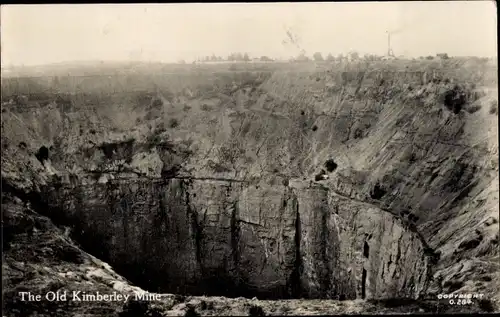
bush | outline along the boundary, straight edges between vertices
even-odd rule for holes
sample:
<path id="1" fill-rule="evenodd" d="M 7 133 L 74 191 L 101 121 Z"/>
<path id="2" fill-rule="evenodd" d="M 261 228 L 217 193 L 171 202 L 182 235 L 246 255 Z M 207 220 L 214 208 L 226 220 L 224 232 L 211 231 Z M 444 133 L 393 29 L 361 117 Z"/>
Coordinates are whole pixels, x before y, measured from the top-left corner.
<path id="1" fill-rule="evenodd" d="M 208 105 L 206 104 L 202 104 L 201 106 L 201 110 L 205 111 L 209 111 L 213 109 Z"/>
<path id="2" fill-rule="evenodd" d="M 466 97 L 466 95 L 462 88 L 456 85 L 454 88 L 446 92 L 444 96 L 444 104 L 448 110 L 452 111 L 453 113 L 458 114 L 466 103 L 467 102 Z"/>
<path id="3" fill-rule="evenodd" d="M 235 140 L 233 140 L 233 141 L 226 145 L 221 146 L 218 150 L 218 157 L 220 162 L 224 162 L 227 167 L 229 167 L 236 168 L 236 164 L 239 160 L 245 153 L 245 150 L 240 143 L 239 143 Z"/>
<path id="4" fill-rule="evenodd" d="M 49 157 L 49 150 L 47 147 L 43 146 L 42 146 L 35 155 L 38 160 L 42 164 L 44 164 L 44 160 L 45 162 Z"/>
<path id="5" fill-rule="evenodd" d="M 259 306 L 254 305 L 249 308 L 249 316 L 265 316 L 264 310 Z"/>
<path id="6" fill-rule="evenodd" d="M 328 172 L 333 172 L 338 166 L 333 159 L 330 159 L 326 161 L 324 165 Z"/>
<path id="7" fill-rule="evenodd" d="M 175 293 L 173 300 L 173 302 L 174 306 L 180 303 L 183 303 L 186 299 L 186 297 L 182 295 L 176 294 Z"/>
<path id="8" fill-rule="evenodd" d="M 495 310 L 495 308 L 491 300 L 482 299 L 478 301 L 478 305 L 483 311 L 488 312 L 494 312 Z"/>
<path id="9" fill-rule="evenodd" d="M 376 183 L 373 189 L 370 193 L 371 198 L 374 199 L 378 200 L 382 198 L 386 193 L 387 191 L 378 183 Z"/>
<path id="10" fill-rule="evenodd" d="M 466 111 L 471 114 L 476 112 L 480 110 L 481 109 L 481 105 L 474 105 L 472 106 L 467 108 Z"/>
<path id="11" fill-rule="evenodd" d="M 133 300 L 128 302 L 127 303 L 123 310 L 119 315 L 121 317 L 128 317 L 145 316 L 149 308 L 149 302 L 145 301 L 141 301 Z"/>
<path id="12" fill-rule="evenodd" d="M 201 301 L 200 308 L 202 310 L 213 310 L 214 308 L 214 303 L 212 302 Z"/>
<path id="13" fill-rule="evenodd" d="M 492 114 L 498 114 L 498 107 L 496 99 L 495 101 L 494 99 L 491 103 L 489 113 Z"/>
<path id="14" fill-rule="evenodd" d="M 169 127 L 171 128 L 175 128 L 179 126 L 179 123 L 177 119 L 173 118 L 169 120 Z"/>
<path id="15" fill-rule="evenodd" d="M 195 317 L 202 316 L 198 313 L 197 313 L 195 309 L 193 308 L 195 307 L 189 306 L 184 316 L 187 317 Z"/>
<path id="16" fill-rule="evenodd" d="M 162 107 L 163 105 L 163 101 L 160 99 L 156 98 L 154 99 L 153 99 L 152 103 L 152 107 L 157 108 Z"/>
<path id="17" fill-rule="evenodd" d="M 360 129 L 356 129 L 354 133 L 354 139 L 359 139 L 363 137 L 363 131 Z"/>

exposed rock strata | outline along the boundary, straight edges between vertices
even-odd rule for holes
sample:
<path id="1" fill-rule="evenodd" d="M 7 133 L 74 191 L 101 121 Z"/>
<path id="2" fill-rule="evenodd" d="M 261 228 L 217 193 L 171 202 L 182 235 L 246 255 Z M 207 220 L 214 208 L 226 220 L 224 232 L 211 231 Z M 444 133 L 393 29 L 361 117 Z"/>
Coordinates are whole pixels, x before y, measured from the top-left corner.
<path id="1" fill-rule="evenodd" d="M 170 86 L 172 96 L 161 91 L 147 95 L 118 93 L 102 99 L 99 108 L 73 99 L 70 107 L 58 99 L 52 103 L 27 102 L 31 111 L 13 101 L 2 115 L 2 178 L 20 192 L 33 194 L 50 207 L 37 210 L 59 224 L 71 227 L 71 236 L 86 250 L 107 261 L 134 282 L 151 290 L 197 293 L 235 294 L 237 288 L 245 296 L 335 298 L 355 298 L 432 297 L 439 293 L 484 290 L 493 285 L 498 268 L 492 261 L 498 254 L 498 168 L 497 117 L 489 114 L 485 105 L 495 97 L 496 88 L 475 89 L 470 81 L 493 86 L 487 77 L 474 79 L 452 71 L 453 67 L 440 74 L 424 74 L 403 80 L 398 73 L 339 78 L 330 74 L 294 75 L 279 73 L 264 76 L 246 88 L 205 92 L 196 98 L 185 93 L 185 87 Z M 325 180 L 314 182 L 314 177 L 331 157 L 339 165 Z M 44 146 L 49 149 L 49 157 L 41 162 L 34 155 Z M 446 95 L 452 90 L 454 103 L 447 106 Z M 113 117 L 126 108 L 128 117 Z"/>

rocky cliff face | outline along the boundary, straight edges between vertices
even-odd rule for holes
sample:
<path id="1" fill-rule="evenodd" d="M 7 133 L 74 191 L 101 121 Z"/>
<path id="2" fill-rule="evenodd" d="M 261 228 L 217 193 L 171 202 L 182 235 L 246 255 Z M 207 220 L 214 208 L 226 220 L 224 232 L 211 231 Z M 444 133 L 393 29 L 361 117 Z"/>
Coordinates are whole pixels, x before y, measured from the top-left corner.
<path id="1" fill-rule="evenodd" d="M 296 188 L 289 186 L 248 185 L 241 182 L 183 179 L 174 178 L 166 180 L 142 179 L 111 181 L 84 186 L 66 186 L 44 193 L 49 205 L 49 216 L 71 226 L 73 235 L 84 247 L 109 263 L 142 287 L 152 288 L 159 292 L 270 297 L 342 298 L 346 299 L 369 298 L 418 297 L 428 282 L 429 259 L 418 236 L 391 214 L 373 206 L 330 193 L 327 188 L 318 185 L 306 188 Z"/>
<path id="2" fill-rule="evenodd" d="M 95 105 L 71 95 L 43 104 L 37 101 L 11 101 L 4 105 L 2 124 L 2 176 L 5 182 L 24 192 L 38 193 L 46 207 L 37 210 L 62 225 L 71 227 L 71 235 L 87 251 L 104 260 L 137 285 L 153 291 L 199 294 L 277 298 L 326 298 L 341 299 L 424 298 L 444 292 L 479 291 L 494 284 L 495 258 L 498 254 L 498 172 L 497 115 L 491 111 L 497 89 L 490 65 L 472 65 L 481 77 L 475 78 L 468 65 L 439 65 L 439 73 L 432 70 L 435 64 L 406 64 L 407 71 L 374 71 L 340 70 L 333 72 L 255 73 L 231 77 L 196 77 L 196 84 L 174 84 L 154 92 L 132 94 L 119 91 Z M 461 273 L 481 282 L 471 284 L 456 276 Z M 482 259 L 479 271 L 474 271 L 474 259 Z M 26 112 L 20 102 L 36 111 Z M 47 148 L 48 156 L 43 158 L 42 145 Z M 118 117 L 124 110 L 129 115 Z"/>

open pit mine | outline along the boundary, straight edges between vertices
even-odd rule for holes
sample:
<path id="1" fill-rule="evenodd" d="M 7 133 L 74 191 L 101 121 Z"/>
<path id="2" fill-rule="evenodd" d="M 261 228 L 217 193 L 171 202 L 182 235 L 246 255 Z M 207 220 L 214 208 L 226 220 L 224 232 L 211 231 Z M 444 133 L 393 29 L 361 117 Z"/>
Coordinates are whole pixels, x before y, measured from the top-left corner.
<path id="1" fill-rule="evenodd" d="M 138 65 L 37 74 L 2 77 L 1 160 L 3 235 L 3 310 L 7 316 L 85 316 L 312 315 L 316 314 L 498 312 L 500 300 L 498 200 L 498 87 L 496 62 L 478 59 L 400 60 L 343 64 L 300 64 Z M 115 300 L 93 300 L 99 293 Z"/>

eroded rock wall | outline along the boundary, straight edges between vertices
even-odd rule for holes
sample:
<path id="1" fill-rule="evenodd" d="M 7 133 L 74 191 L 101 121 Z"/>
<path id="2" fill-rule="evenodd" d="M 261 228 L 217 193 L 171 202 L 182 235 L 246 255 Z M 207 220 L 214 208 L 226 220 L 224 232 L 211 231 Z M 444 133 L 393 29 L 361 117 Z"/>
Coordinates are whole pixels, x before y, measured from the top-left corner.
<path id="1" fill-rule="evenodd" d="M 169 93 L 162 91 L 121 92 L 94 104 L 84 100 L 57 100 L 45 103 L 32 96 L 35 112 L 26 112 L 24 106 L 9 100 L 2 117 L 2 177 L 26 191 L 41 192 L 51 199 L 50 218 L 64 220 L 73 227 L 74 237 L 89 250 L 113 263 L 138 283 L 154 288 L 167 286 L 175 292 L 204 291 L 218 285 L 220 293 L 232 293 L 237 285 L 246 285 L 245 294 L 286 294 L 292 296 L 355 298 L 414 296 L 423 293 L 430 275 L 434 280 L 431 294 L 476 289 L 476 285 L 457 280 L 454 271 L 472 271 L 498 254 L 498 182 L 497 114 L 491 112 L 490 103 L 496 100 L 496 83 L 474 76 L 486 70 L 476 65 L 476 71 L 444 64 L 430 66 L 443 68 L 442 74 L 421 73 L 405 77 L 404 65 L 396 65 L 396 73 L 371 74 L 334 72 L 275 72 L 270 76 L 213 88 L 212 82 L 187 89 L 184 81 Z M 313 176 L 333 157 L 339 167 L 317 186 Z M 50 159 L 39 163 L 35 157 L 42 144 L 50 149 Z M 428 264 L 429 249 L 443 252 L 438 265 Z M 411 68 L 425 68 L 424 62 L 407 62 Z M 484 257 L 474 265 L 465 264 L 475 257 Z M 370 196 L 377 184 L 383 194 Z M 496 266 L 488 264 L 488 279 Z M 40 191 L 45 184 L 53 191 Z M 475 89 L 476 83 L 490 88 Z M 486 290 L 489 281 L 480 284 Z"/>
<path id="2" fill-rule="evenodd" d="M 51 215 L 74 225 L 72 235 L 88 249 L 93 251 L 141 286 L 168 292 L 216 294 L 230 296 L 293 297 L 354 299 L 361 298 L 418 297 L 427 282 L 427 259 L 417 235 L 405 228 L 389 213 L 368 204 L 356 203 L 330 192 L 323 186 L 300 188 L 285 186 L 250 185 L 239 182 L 180 179 L 152 179 L 120 180 L 88 186 L 66 186 L 47 192 L 49 203 L 58 214 Z"/>

